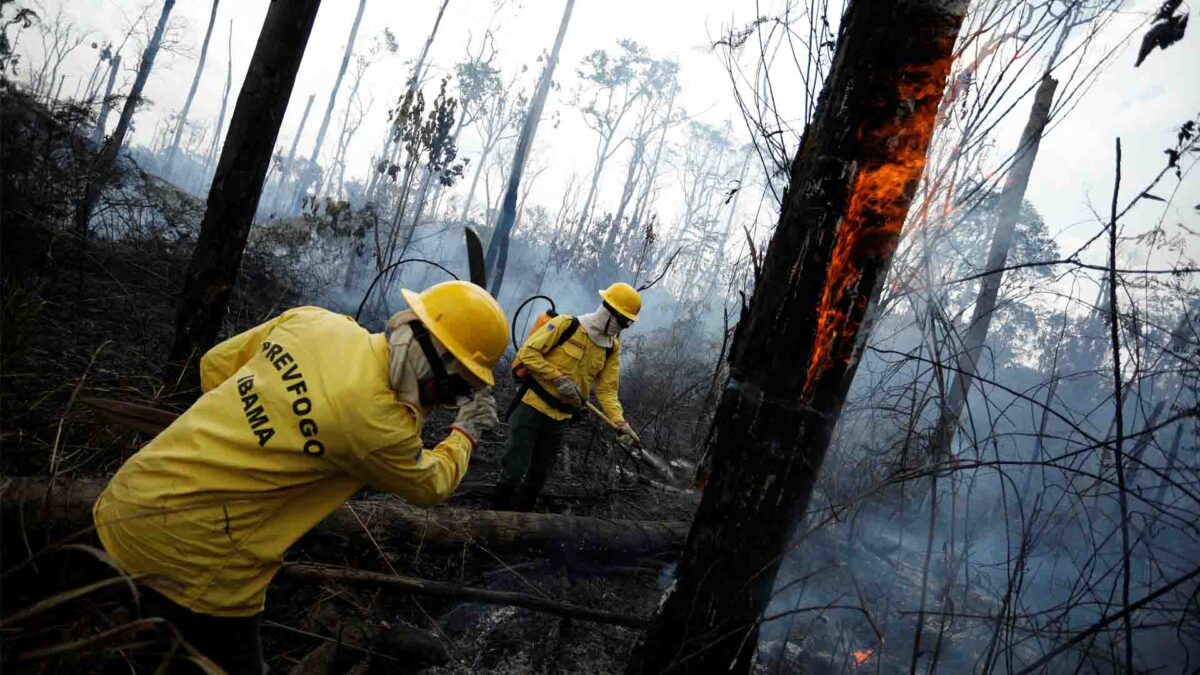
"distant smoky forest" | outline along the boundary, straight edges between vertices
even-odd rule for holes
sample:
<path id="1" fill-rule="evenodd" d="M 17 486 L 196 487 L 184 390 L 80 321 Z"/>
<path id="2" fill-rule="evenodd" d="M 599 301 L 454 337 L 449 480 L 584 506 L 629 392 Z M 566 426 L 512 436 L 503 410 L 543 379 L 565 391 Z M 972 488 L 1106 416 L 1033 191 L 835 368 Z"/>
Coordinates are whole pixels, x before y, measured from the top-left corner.
<path id="1" fill-rule="evenodd" d="M 707 639 L 714 645 L 688 667 L 725 660 L 744 672 L 1193 672 L 1200 657 L 1200 465 L 1197 408 L 1200 301 L 1195 285 L 1197 205 L 1181 204 L 1200 154 L 1197 118 L 1178 120 L 1154 138 L 1114 138 L 1113 154 L 1090 158 L 1115 176 L 1087 224 L 1048 222 L 1024 193 L 1038 175 L 1040 138 L 1074 124 L 1072 114 L 1102 73 L 1176 55 L 1188 8 L 1169 0 L 1115 46 L 1099 40 L 1129 8 L 1117 0 L 909 2 L 960 16 L 952 31 L 912 40 L 949 41 L 938 61 L 857 46 L 881 12 L 862 0 L 762 4 L 758 19 L 722 28 L 705 47 L 729 77 L 719 84 L 741 114 L 716 124 L 681 105 L 680 63 L 632 39 L 592 45 L 583 60 L 558 62 L 563 41 L 588 43 L 586 25 L 570 25 L 572 0 L 538 60 L 514 69 L 502 57 L 507 25 L 479 26 L 460 61 L 434 63 L 429 54 L 457 0 L 444 0 L 423 42 L 401 44 L 386 26 L 360 24 L 366 0 L 345 4 L 359 11 L 329 89 L 291 98 L 304 112 L 272 137 L 258 189 L 240 194 L 252 225 L 220 251 L 235 272 L 226 307 L 203 328 L 179 318 L 206 301 L 191 283 L 197 241 L 234 141 L 235 71 L 226 3 L 213 2 L 208 26 L 175 27 L 170 1 L 138 4 L 121 33 L 100 33 L 70 6 L 5 0 L 0 2 L 3 190 L 3 475 L 95 479 L 114 470 L 116 436 L 81 409 L 79 398 L 94 395 L 181 404 L 196 345 L 300 304 L 328 306 L 376 330 L 403 304 L 398 292 L 467 274 L 462 227 L 474 228 L 485 242 L 489 287 L 513 320 L 515 347 L 550 299 L 559 312 L 591 312 L 598 289 L 622 280 L 644 292 L 643 320 L 623 336 L 621 396 L 635 429 L 670 467 L 665 473 L 584 441 L 570 446 L 566 475 L 612 481 L 640 474 L 639 490 L 690 493 L 676 510 L 608 504 L 602 514 L 651 521 L 690 521 L 690 536 L 647 596 L 648 633 L 624 632 L 615 653 L 650 672 Z M 583 121 L 589 148 L 559 190 L 540 188 L 563 170 L 538 153 L 538 130 L 570 115 Z M 142 100 L 142 87 L 154 77 L 191 78 L 184 100 Z M 225 83 L 215 119 L 192 112 L 201 77 Z M 883 110 L 893 88 L 908 107 L 879 114 L 846 83 L 871 73 L 868 82 Z M 389 91 L 366 91 L 366 75 L 404 59 L 406 70 Z M 1135 152 L 1161 157 L 1158 172 L 1131 174 L 1121 162 Z M 698 577 L 700 568 L 725 570 L 743 599 Z M 351 161 L 351 138 L 374 143 L 370 166 Z M 681 593 L 711 609 L 709 624 L 679 608 Z M 390 110 L 386 127 L 363 125 L 372 106 Z M 725 548 L 746 554 L 742 564 L 712 557 Z M 673 644 L 671 622 L 697 629 Z M 842 175 L 813 158 L 846 159 Z M 3 556 L 9 568 L 34 551 Z"/>

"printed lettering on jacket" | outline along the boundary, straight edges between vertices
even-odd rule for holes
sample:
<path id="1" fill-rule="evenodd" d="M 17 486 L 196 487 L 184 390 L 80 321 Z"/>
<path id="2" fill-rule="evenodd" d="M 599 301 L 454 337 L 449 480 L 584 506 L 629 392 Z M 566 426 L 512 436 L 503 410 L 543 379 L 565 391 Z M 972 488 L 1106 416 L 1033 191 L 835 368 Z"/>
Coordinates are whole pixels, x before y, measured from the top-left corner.
<path id="1" fill-rule="evenodd" d="M 305 454 L 318 457 L 324 454 L 325 446 L 317 436 L 318 428 L 316 420 L 310 416 L 313 410 L 313 402 L 307 395 L 309 390 L 300 369 L 300 365 L 283 345 L 266 340 L 261 345 L 262 354 L 274 367 L 279 373 L 287 391 L 293 395 L 290 408 L 297 421 L 297 426 L 302 436 L 306 439 L 302 449 Z"/>
<path id="2" fill-rule="evenodd" d="M 259 447 L 264 445 L 275 433 L 273 428 L 266 426 L 270 421 L 258 396 L 254 391 L 254 375 L 247 375 L 237 380 L 238 392 L 241 398 L 244 413 L 251 430 L 257 438 Z"/>

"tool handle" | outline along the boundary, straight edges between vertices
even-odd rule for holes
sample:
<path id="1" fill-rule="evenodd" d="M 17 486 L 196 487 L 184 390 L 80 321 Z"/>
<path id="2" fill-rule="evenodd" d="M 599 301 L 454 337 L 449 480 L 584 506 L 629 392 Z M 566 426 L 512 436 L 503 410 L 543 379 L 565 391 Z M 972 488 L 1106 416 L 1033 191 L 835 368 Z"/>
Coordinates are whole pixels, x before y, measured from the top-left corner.
<path id="1" fill-rule="evenodd" d="M 584 401 L 585 405 L 589 411 L 604 422 L 608 426 L 615 431 L 619 431 L 620 427 L 616 424 L 601 410 L 590 401 Z M 645 449 L 639 438 L 634 447 L 641 449 Z"/>

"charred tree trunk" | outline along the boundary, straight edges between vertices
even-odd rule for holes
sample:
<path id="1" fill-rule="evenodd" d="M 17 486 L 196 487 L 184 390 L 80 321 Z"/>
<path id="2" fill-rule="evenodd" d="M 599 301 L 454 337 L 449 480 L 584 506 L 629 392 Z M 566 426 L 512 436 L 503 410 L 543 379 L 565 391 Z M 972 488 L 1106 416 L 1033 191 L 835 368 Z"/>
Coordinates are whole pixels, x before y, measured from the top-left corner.
<path id="1" fill-rule="evenodd" d="M 144 51 L 135 80 L 127 97 L 120 117 L 114 131 L 97 155 L 83 198 L 75 212 L 75 225 L 79 235 L 86 235 L 91 215 L 102 191 L 111 177 L 116 159 L 123 145 L 144 88 L 154 64 L 175 0 L 165 0 L 159 21 Z"/>
<path id="2" fill-rule="evenodd" d="M 243 254 L 279 129 L 321 0 L 294 0 L 290 2 L 271 2 L 231 120 L 228 136 L 222 150 L 208 198 L 199 236 L 185 277 L 176 319 L 176 333 L 170 358 L 176 368 L 181 368 L 195 355 L 201 354 L 215 343 L 225 315 L 231 290 L 236 282 Z"/>
<path id="3" fill-rule="evenodd" d="M 188 93 L 176 124 L 171 144 L 167 151 L 167 155 L 162 177 L 170 179 L 172 166 L 177 154 L 180 141 L 205 65 L 208 50 L 218 11 L 219 0 L 213 0 L 210 18 L 202 44 L 195 73 Z"/>
<path id="4" fill-rule="evenodd" d="M 98 147 L 104 142 L 108 114 L 111 109 L 111 99 L 116 79 L 120 71 L 121 58 L 119 54 L 114 54 L 111 59 L 108 79 L 98 116 L 97 123 L 93 133 L 93 142 Z"/>
<path id="5" fill-rule="evenodd" d="M 338 73 L 330 93 L 329 98 L 318 132 L 314 147 L 304 171 L 304 175 L 296 189 L 296 196 L 294 200 L 294 207 L 298 206 L 303 194 L 315 180 L 316 166 L 319 160 L 320 152 L 325 140 L 335 107 L 338 93 L 352 55 L 356 37 L 366 5 L 366 0 L 360 0 L 358 8 L 348 39 Z"/>
<path id="6" fill-rule="evenodd" d="M 940 414 L 938 425 L 932 442 L 931 457 L 934 461 L 943 461 L 950 456 L 950 449 L 972 384 L 994 312 L 1008 254 L 1013 242 L 1015 227 L 1044 130 L 1048 122 L 1057 82 L 1046 73 L 1035 95 L 1032 109 L 1021 139 L 1014 161 L 999 199 L 996 228 L 993 235 L 985 270 L 993 272 L 982 279 L 967 332 L 964 338 L 958 365 L 950 392 Z"/>
<path id="7" fill-rule="evenodd" d="M 218 116 L 211 147 L 205 163 L 203 179 L 207 179 L 210 168 L 215 164 L 218 151 L 221 147 L 227 106 L 232 79 L 232 43 L 233 23 L 231 19 L 228 42 L 227 73 L 220 110 Z"/>
<path id="8" fill-rule="evenodd" d="M 730 377 L 722 393 L 708 443 L 712 469 L 673 584 L 635 649 L 628 673 L 697 672 L 748 672 L 756 646 L 758 629 L 792 528 L 802 521 L 843 403 L 860 327 L 882 280 L 920 177 L 966 4 L 965 0 L 862 0 L 849 4 L 826 86 L 791 168 L 790 184 L 750 307 L 738 325 L 730 355 Z"/>
<path id="9" fill-rule="evenodd" d="M 515 223 L 518 194 L 525 165 L 552 81 L 555 68 L 574 5 L 574 0 L 567 0 L 554 43 L 526 114 L 514 153 L 508 181 L 492 237 L 487 250 L 485 265 L 491 272 L 492 283 L 491 294 L 498 298 L 503 283 L 510 236 Z"/>

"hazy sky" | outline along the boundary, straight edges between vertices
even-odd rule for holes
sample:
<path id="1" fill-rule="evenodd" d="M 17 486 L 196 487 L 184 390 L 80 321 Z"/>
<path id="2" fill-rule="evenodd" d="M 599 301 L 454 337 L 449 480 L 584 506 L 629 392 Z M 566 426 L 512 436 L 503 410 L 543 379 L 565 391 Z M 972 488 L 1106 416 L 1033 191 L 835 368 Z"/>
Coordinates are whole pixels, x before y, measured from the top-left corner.
<path id="1" fill-rule="evenodd" d="M 1200 46 L 1194 27 L 1180 45 L 1153 53 L 1137 71 L 1132 67 L 1138 36 L 1118 53 L 1073 109 L 1059 119 L 1044 142 L 1027 195 L 1066 246 L 1093 233 L 1091 207 L 1106 213 L 1112 182 L 1114 137 L 1122 137 L 1125 154 L 1123 194 L 1131 197 L 1164 163 L 1163 149 L 1173 142 L 1175 127 L 1200 113 L 1200 87 L 1196 86 Z M 653 56 L 675 58 L 681 63 L 682 107 L 713 125 L 731 120 L 744 141 L 749 140 L 733 102 L 727 77 L 716 55 L 707 46 L 724 26 L 753 19 L 756 4 L 745 0 L 578 0 L 564 47 L 548 112 L 560 112 L 559 123 L 539 126 L 533 165 L 548 167 L 533 185 L 530 201 L 555 209 L 569 174 L 589 170 L 595 138 L 569 103 L 576 82 L 575 69 L 583 55 L 597 48 L 613 48 L 618 38 L 631 38 L 647 46 Z M 492 0 L 451 0 L 431 55 L 435 75 L 464 60 L 468 45 L 476 45 L 490 25 L 495 33 L 500 65 L 508 75 L 528 65 L 519 85 L 531 90 L 540 67 L 534 60 L 553 40 L 563 3 L 559 0 L 496 3 Z M 387 112 L 403 88 L 410 62 L 419 54 L 441 0 L 369 0 L 357 43 L 362 50 L 386 25 L 399 41 L 399 53 L 372 66 L 363 84 L 364 98 L 374 102 L 351 146 L 349 174 L 363 176 L 387 123 Z M 289 146 L 309 94 L 318 94 L 299 151 L 307 156 L 357 7 L 357 0 L 325 0 L 320 10 L 277 144 Z M 174 11 L 179 40 L 194 57 L 172 56 L 158 64 L 145 90 L 152 106 L 138 114 L 135 143 L 147 142 L 158 120 L 183 104 L 212 4 L 207 0 L 178 0 Z M 195 119 L 215 118 L 225 74 L 227 40 L 232 19 L 233 90 L 236 95 L 268 4 L 267 0 L 223 0 L 206 71 L 191 115 Z M 50 17 L 60 10 L 91 32 L 93 41 L 114 40 L 146 4 L 137 0 L 43 0 L 42 14 Z M 1135 209 L 1127 223 L 1130 232 L 1143 231 L 1161 220 L 1197 229 L 1200 182 L 1192 177 L 1169 209 L 1150 201 Z M 1096 40 L 1094 50 L 1109 50 L 1134 29 L 1158 1 L 1130 2 Z M 1029 105 L 1028 96 L 998 131 L 993 152 L 998 160 L 1012 151 Z M 91 73 L 96 53 L 84 46 L 71 58 L 66 93 Z M 674 202 L 679 191 L 674 176 L 664 179 L 663 201 Z M 601 208 L 611 208 L 620 187 L 609 183 L 600 197 Z M 479 145 L 469 132 L 463 140 L 461 154 L 473 158 Z M 615 183 L 625 161 L 619 154 L 607 175 Z M 743 202 L 746 217 L 752 217 L 757 197 Z M 161 5 L 156 1 L 149 4 L 150 21 L 156 20 Z M 1157 192 L 1166 196 L 1176 183 L 1172 177 Z M 1200 258 L 1200 247 L 1192 240 L 1188 249 Z M 794 91 L 798 113 L 804 92 Z M 763 0 L 764 13 L 775 5 Z M 37 50 L 33 38 L 24 47 Z"/>

